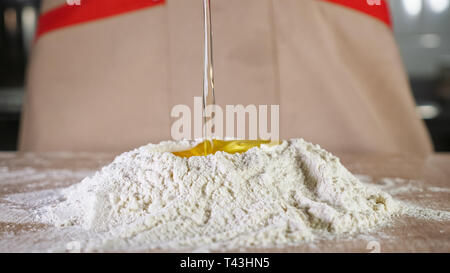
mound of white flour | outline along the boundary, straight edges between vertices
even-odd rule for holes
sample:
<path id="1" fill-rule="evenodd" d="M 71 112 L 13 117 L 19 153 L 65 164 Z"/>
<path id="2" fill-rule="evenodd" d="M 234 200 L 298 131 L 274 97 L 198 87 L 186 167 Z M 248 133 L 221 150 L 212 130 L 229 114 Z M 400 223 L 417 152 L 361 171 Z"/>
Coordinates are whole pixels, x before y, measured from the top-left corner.
<path id="1" fill-rule="evenodd" d="M 80 183 L 63 190 L 65 201 L 47 208 L 43 217 L 58 226 L 79 225 L 86 229 L 104 234 L 102 244 L 103 249 L 112 249 L 130 246 L 145 249 L 204 249 L 283 246 L 292 245 L 307 240 L 311 240 L 317 235 L 331 235 L 368 230 L 383 224 L 401 208 L 388 194 L 362 184 L 340 163 L 339 159 L 318 146 L 299 139 L 293 139 L 276 146 L 262 146 L 237 155 L 221 152 L 207 156 L 184 158 L 173 155 L 171 151 L 183 150 L 195 146 L 199 141 L 166 142 L 144 146 L 118 156 L 113 162 L 91 177 L 86 178 Z"/>

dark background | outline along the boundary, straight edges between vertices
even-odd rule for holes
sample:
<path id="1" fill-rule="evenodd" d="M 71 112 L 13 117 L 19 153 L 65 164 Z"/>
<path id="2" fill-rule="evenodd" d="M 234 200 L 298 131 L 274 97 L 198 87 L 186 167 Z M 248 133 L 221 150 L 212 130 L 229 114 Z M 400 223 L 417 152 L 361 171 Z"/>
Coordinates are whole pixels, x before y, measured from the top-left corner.
<path id="1" fill-rule="evenodd" d="M 416 102 L 418 115 L 424 119 L 433 139 L 436 151 L 450 151 L 450 0 L 391 0 L 390 4 L 394 25 L 394 33 L 400 49 L 410 80 L 411 85 Z M 24 92 L 24 82 L 26 65 L 35 32 L 40 0 L 0 0 L 0 150 L 16 150 L 21 110 Z"/>

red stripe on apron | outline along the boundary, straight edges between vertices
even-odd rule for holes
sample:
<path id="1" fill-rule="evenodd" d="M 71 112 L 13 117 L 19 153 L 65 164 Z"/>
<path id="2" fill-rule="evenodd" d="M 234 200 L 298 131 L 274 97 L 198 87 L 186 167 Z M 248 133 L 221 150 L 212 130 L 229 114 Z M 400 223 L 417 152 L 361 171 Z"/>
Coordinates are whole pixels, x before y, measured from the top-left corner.
<path id="1" fill-rule="evenodd" d="M 80 0 L 80 6 L 66 4 L 45 13 L 40 16 L 36 37 L 36 39 L 48 32 L 61 28 L 111 16 L 139 9 L 166 3 L 165 0 Z M 322 0 L 341 5 L 354 9 L 369 15 L 382 21 L 391 27 L 391 18 L 386 0 Z"/>
<path id="2" fill-rule="evenodd" d="M 373 17 L 385 23 L 390 27 L 392 27 L 392 24 L 388 5 L 386 0 L 322 0 L 329 2 L 341 5 L 357 10 Z"/>
<path id="3" fill-rule="evenodd" d="M 90 21 L 93 20 L 108 17 L 127 12 L 143 8 L 151 7 L 157 5 L 165 3 L 165 0 L 80 0 L 80 5 L 71 4 L 73 5 L 66 4 L 49 11 L 40 16 L 36 37 L 37 39 L 44 34 L 57 29 Z M 69 3 L 73 3 L 77 1 L 72 1 Z"/>

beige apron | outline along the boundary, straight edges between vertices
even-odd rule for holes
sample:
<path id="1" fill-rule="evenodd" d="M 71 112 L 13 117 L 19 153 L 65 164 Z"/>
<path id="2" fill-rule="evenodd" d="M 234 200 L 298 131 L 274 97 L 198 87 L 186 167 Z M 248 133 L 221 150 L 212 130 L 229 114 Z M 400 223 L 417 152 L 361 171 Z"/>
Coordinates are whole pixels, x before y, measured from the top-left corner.
<path id="1" fill-rule="evenodd" d="M 317 0 L 214 0 L 212 4 L 214 43 L 216 100 L 219 105 L 234 104 L 280 104 L 280 135 L 282 139 L 302 137 L 333 152 L 426 154 L 431 152 L 431 143 L 423 124 L 416 115 L 412 97 L 391 29 L 381 21 L 345 7 Z M 171 108 L 177 104 L 193 105 L 193 97 L 202 94 L 202 8 L 200 0 L 167 0 L 165 4 L 120 15 L 53 31 L 42 36 L 34 46 L 28 73 L 27 91 L 21 130 L 20 149 L 26 151 L 72 150 L 77 151 L 125 151 L 147 143 L 170 139 L 170 128 L 174 120 L 170 116 Z M 58 0 L 43 2 L 45 11 L 65 2 Z"/>

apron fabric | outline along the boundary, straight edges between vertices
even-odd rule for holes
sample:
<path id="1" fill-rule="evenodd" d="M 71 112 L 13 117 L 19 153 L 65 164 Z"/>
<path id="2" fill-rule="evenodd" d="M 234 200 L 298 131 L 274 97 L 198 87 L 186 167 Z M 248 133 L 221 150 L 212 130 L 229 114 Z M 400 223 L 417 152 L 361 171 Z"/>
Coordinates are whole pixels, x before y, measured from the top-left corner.
<path id="1" fill-rule="evenodd" d="M 216 102 L 223 107 L 228 104 L 280 105 L 280 135 L 282 139 L 302 137 L 333 152 L 409 154 L 427 155 L 432 151 L 430 139 L 422 121 L 417 117 L 408 81 L 393 36 L 387 2 L 339 0 L 212 0 L 212 8 Z M 20 149 L 24 151 L 52 151 L 56 150 L 121 152 L 148 143 L 170 139 L 170 128 L 174 120 L 170 116 L 171 108 L 179 103 L 193 107 L 193 97 L 202 95 L 202 8 L 200 0 L 81 0 L 81 6 L 68 5 L 62 0 L 43 1 L 43 11 L 28 71 L 26 100 L 22 119 Z"/>

